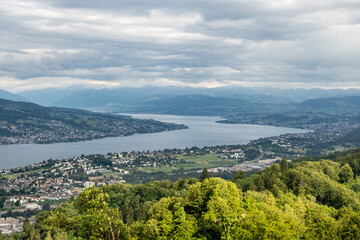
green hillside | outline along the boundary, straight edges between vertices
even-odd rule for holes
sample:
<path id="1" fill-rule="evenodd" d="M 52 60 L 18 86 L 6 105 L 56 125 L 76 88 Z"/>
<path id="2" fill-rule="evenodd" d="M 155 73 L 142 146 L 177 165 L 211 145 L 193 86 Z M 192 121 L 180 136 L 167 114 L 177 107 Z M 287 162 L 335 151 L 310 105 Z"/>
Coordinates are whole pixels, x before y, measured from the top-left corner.
<path id="1" fill-rule="evenodd" d="M 360 112 L 360 96 L 346 96 L 348 97 L 338 98 L 323 98 L 308 100 L 301 103 L 300 106 L 302 108 L 311 111 L 327 113 L 340 113 L 345 114 L 343 113 L 351 114 L 355 112 L 358 113 Z"/>
<path id="2" fill-rule="evenodd" d="M 12 236 L 16 239 L 209 239 L 360 239 L 360 179 L 360 148 L 323 157 L 309 157 L 304 161 L 288 162 L 283 159 L 279 165 L 275 164 L 259 173 L 247 177 L 243 172 L 239 172 L 232 182 L 217 178 L 206 178 L 201 181 L 194 179 L 185 179 L 175 182 L 163 181 L 137 185 L 121 184 L 87 189 L 76 198 L 50 211 L 42 211 L 37 215 L 35 226 L 25 225 L 23 233 Z"/>
<path id="3" fill-rule="evenodd" d="M 114 136 L 124 136 L 136 133 L 144 133 L 155 132 L 185 128 L 185 126 L 168 123 L 164 123 L 152 120 L 145 120 L 135 119 L 125 116 L 119 116 L 97 113 L 81 110 L 64 108 L 44 107 L 32 103 L 24 102 L 16 102 L 8 100 L 0 99 L 0 144 L 23 143 L 44 143 L 61 142 L 78 141 L 105 137 Z"/>

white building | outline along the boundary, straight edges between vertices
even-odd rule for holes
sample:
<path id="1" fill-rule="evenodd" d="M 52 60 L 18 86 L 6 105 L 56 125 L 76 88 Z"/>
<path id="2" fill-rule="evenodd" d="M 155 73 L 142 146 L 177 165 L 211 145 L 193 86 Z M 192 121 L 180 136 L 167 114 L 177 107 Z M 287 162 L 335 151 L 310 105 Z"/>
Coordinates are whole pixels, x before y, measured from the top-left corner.
<path id="1" fill-rule="evenodd" d="M 91 188 L 89 187 L 95 185 L 95 182 L 87 181 L 85 182 L 84 183 L 84 187 L 87 188 Z"/>

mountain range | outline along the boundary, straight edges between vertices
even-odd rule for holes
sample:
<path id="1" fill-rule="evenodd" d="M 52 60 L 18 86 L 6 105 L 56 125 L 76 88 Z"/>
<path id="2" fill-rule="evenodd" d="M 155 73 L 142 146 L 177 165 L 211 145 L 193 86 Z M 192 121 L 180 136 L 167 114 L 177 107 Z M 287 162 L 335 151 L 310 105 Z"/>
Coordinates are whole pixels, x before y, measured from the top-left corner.
<path id="1" fill-rule="evenodd" d="M 338 89 L 334 90 L 314 89 L 294 89 L 256 88 L 234 87 L 208 88 L 174 87 L 160 87 L 148 86 L 140 88 L 120 88 L 88 89 L 76 86 L 68 88 L 50 88 L 38 90 L 32 90 L 21 92 L 16 95 L 5 91 L 0 91 L 0 97 L 13 100 L 30 101 L 41 105 L 85 109 L 90 110 L 110 112 L 145 113 L 189 115 L 216 115 L 225 116 L 237 114 L 244 114 L 279 113 L 292 111 L 303 112 L 323 112 L 334 114 L 350 113 L 351 114 L 359 112 L 359 99 L 360 91 L 356 89 L 350 89 L 346 90 Z"/>
<path id="2" fill-rule="evenodd" d="M 49 106 L 67 106 L 70 104 L 78 104 L 73 107 L 83 106 L 90 107 L 112 103 L 127 103 L 136 101 L 153 96 L 162 95 L 176 96 L 181 95 L 203 95 L 215 97 L 238 98 L 261 103 L 288 103 L 295 102 L 299 103 L 311 99 L 319 98 L 340 97 L 356 95 L 360 95 L 360 89 L 336 89 L 332 90 L 318 89 L 282 89 L 265 87 L 259 88 L 250 88 L 238 86 L 210 88 L 195 88 L 189 87 L 167 86 L 162 87 L 148 86 L 137 88 L 131 88 L 127 87 L 119 88 L 105 88 L 101 89 L 85 88 L 78 86 L 73 86 L 66 88 L 48 88 L 36 90 L 30 90 L 17 93 L 32 102 L 42 105 Z"/>

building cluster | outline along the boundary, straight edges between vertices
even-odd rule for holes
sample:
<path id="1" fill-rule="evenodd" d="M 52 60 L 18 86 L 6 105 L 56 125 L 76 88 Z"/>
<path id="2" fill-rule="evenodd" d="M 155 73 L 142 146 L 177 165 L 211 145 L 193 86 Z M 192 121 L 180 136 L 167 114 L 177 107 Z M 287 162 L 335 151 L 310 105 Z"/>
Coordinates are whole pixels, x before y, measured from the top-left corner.
<path id="1" fill-rule="evenodd" d="M 4 233 L 10 233 L 22 230 L 23 217 L 27 213 L 42 210 L 45 204 L 55 207 L 57 202 L 69 199 L 77 196 L 87 187 L 125 183 L 124 177 L 132 174 L 136 171 L 143 171 L 164 166 L 187 165 L 195 163 L 188 159 L 192 159 L 191 156 L 197 156 L 207 154 L 217 154 L 221 159 L 232 161 L 232 165 L 212 167 L 207 170 L 211 172 L 242 171 L 251 171 L 260 170 L 278 162 L 283 158 L 292 159 L 303 156 L 313 146 L 330 144 L 344 136 L 344 124 L 340 124 L 330 131 L 326 132 L 317 130 L 306 133 L 297 133 L 258 139 L 246 144 L 203 147 L 203 148 L 196 147 L 180 149 L 167 149 L 159 151 L 154 151 L 111 153 L 104 155 L 90 155 L 58 160 L 50 160 L 24 167 L 4 170 L 0 171 L 0 199 L 2 207 L 0 213 L 0 230 Z M 16 213 L 16 217 L 10 217 L 9 212 Z M 186 171 L 203 171 L 194 169 Z"/>
<path id="2" fill-rule="evenodd" d="M 0 138 L 0 144 L 24 144 L 45 143 L 49 143 L 64 142 L 85 140 L 97 138 L 106 137 L 105 133 L 98 131 L 91 130 L 79 128 L 76 128 L 68 124 L 66 124 L 60 121 L 52 120 L 48 121 L 37 119 L 34 119 L 34 121 L 39 122 L 35 128 L 34 125 L 25 123 L 21 124 L 13 124 L 6 122 L 0 122 L 0 128 L 9 132 L 9 134 L 1 135 Z M 53 130 L 57 128 L 57 131 Z"/>
<path id="3" fill-rule="evenodd" d="M 5 218 L 0 218 L 0 228 L 1 234 L 8 235 L 12 234 L 13 233 L 20 232 L 23 230 L 23 226 L 25 219 L 24 217 L 12 218 L 14 217 L 9 217 Z M 33 224 L 35 223 L 35 216 L 34 216 L 28 219 L 31 224 Z"/>
<path id="4" fill-rule="evenodd" d="M 9 121 L 0 121 L 0 145 L 15 144 L 53 143 L 64 142 L 72 142 L 96 139 L 105 137 L 128 136 L 137 133 L 157 132 L 171 130 L 188 128 L 184 125 L 135 119 L 118 117 L 107 115 L 108 116 L 94 117 L 97 121 L 97 125 L 85 118 L 84 117 L 83 124 L 79 125 L 74 121 L 66 120 L 66 116 L 63 121 L 44 118 L 28 117 L 19 121 L 7 122 Z"/>

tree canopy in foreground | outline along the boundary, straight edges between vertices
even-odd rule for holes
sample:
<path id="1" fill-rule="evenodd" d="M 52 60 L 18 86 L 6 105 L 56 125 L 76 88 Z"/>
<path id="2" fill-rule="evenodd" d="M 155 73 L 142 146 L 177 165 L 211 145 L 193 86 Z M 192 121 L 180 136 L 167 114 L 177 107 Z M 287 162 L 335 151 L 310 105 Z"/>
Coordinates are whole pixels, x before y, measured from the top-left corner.
<path id="1" fill-rule="evenodd" d="M 86 189 L 79 197 L 50 211 L 42 211 L 37 215 L 35 227 L 27 223 L 22 233 L 12 235 L 11 239 L 360 239 L 360 179 L 360 149 L 323 157 L 326 159 L 307 158 L 306 161 L 287 163 L 283 160 L 281 165 L 275 164 L 259 173 L 248 177 L 243 173 L 239 173 L 232 182 L 218 178 L 204 178 L 200 181 L 196 179 L 181 179 L 175 182 L 167 181 L 160 181 L 137 185 L 123 184 Z"/>

